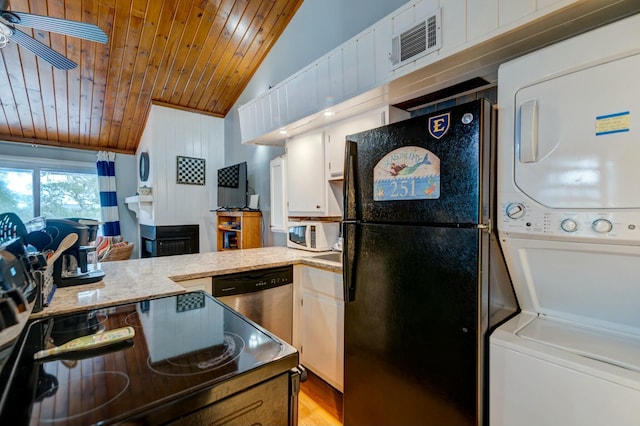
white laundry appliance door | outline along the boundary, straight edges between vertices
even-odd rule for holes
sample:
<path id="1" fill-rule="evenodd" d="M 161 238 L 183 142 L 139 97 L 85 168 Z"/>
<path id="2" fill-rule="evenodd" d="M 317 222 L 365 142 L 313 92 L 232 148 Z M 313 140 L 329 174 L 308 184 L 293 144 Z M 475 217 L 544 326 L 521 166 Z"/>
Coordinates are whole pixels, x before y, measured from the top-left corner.
<path id="1" fill-rule="evenodd" d="M 515 185 L 533 200 L 546 207 L 558 209 L 586 208 L 593 209 L 640 208 L 640 193 L 637 189 L 638 163 L 640 156 L 640 104 L 638 97 L 640 82 L 636 75 L 640 67 L 640 54 L 618 58 L 541 80 L 520 89 L 515 93 Z"/>
<path id="2" fill-rule="evenodd" d="M 601 328 L 627 333 L 640 337 L 640 309 L 638 304 L 640 300 L 640 246 L 633 246 L 614 244 L 590 244 L 542 239 L 504 238 L 501 244 L 521 310 Z"/>

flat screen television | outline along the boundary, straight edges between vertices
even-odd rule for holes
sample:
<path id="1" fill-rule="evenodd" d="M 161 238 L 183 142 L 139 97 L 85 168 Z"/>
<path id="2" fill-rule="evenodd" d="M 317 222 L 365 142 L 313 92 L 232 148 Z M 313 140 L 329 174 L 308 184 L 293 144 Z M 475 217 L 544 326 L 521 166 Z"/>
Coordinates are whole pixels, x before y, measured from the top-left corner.
<path id="1" fill-rule="evenodd" d="M 239 209 L 247 207 L 247 193 L 248 189 L 247 174 L 247 162 L 240 163 L 224 167 L 218 170 L 218 186 L 217 203 L 219 209 Z"/>

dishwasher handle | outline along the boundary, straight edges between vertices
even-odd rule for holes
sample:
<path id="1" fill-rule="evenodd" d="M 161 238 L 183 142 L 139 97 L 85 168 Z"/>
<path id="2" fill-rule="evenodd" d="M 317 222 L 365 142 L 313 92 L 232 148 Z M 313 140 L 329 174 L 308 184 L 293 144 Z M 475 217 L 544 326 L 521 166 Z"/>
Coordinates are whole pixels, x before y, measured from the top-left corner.
<path id="1" fill-rule="evenodd" d="M 215 297 L 221 297 L 256 292 L 291 284 L 293 283 L 293 269 L 290 265 L 285 267 L 264 269 L 212 277 L 212 295 Z"/>

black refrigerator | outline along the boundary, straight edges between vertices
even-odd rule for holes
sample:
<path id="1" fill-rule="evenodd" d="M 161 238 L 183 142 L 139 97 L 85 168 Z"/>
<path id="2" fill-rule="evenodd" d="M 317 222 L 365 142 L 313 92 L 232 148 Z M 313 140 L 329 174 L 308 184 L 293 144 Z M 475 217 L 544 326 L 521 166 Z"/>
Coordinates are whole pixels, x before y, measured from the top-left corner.
<path id="1" fill-rule="evenodd" d="M 480 425 L 486 421 L 488 332 L 518 310 L 502 254 L 493 231 L 494 189 L 493 114 L 490 102 L 482 99 L 347 137 L 345 161 L 343 240 L 343 268 L 345 288 L 345 340 L 344 425 Z"/>

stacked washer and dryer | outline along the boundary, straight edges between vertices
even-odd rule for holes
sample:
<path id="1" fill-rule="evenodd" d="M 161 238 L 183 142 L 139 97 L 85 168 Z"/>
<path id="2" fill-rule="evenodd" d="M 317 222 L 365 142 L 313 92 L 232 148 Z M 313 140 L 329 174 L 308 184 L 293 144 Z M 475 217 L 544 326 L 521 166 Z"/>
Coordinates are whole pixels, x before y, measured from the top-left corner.
<path id="1" fill-rule="evenodd" d="M 500 239 L 522 312 L 493 332 L 490 341 L 490 422 L 492 426 L 589 425 L 640 425 L 640 15 L 636 15 L 551 46 L 504 64 L 499 71 L 498 226 Z"/>

